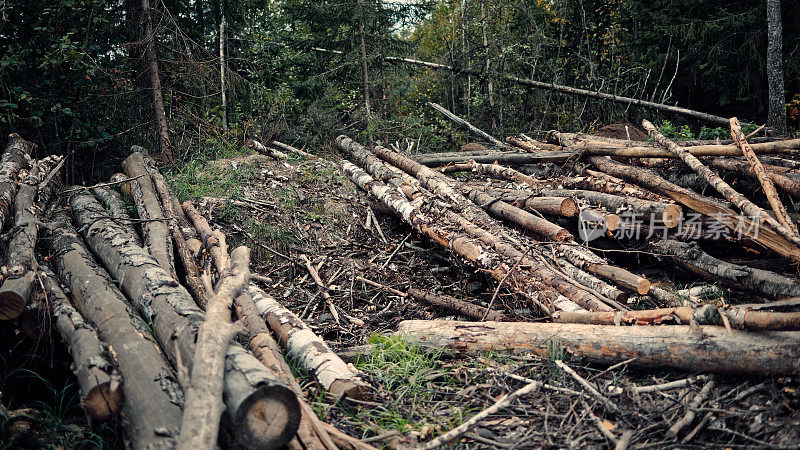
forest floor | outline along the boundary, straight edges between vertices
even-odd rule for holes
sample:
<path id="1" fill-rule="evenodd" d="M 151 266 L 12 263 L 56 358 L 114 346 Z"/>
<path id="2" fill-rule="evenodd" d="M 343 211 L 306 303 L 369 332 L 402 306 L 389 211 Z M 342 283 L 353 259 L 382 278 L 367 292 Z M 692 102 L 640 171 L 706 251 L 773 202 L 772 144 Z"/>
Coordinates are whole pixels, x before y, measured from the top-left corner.
<path id="1" fill-rule="evenodd" d="M 198 201 L 202 211 L 236 243 L 245 243 L 253 249 L 253 272 L 269 278 L 261 287 L 303 318 L 330 346 L 356 367 L 376 390 L 371 401 L 329 398 L 303 371 L 298 371 L 309 400 L 322 419 L 376 446 L 395 447 L 423 442 L 454 427 L 532 379 L 546 383 L 546 388 L 525 397 L 485 420 L 454 444 L 463 447 L 613 447 L 629 430 L 632 448 L 666 447 L 751 447 L 796 448 L 800 445 L 799 381 L 797 377 L 721 376 L 705 377 L 684 388 L 636 394 L 634 387 L 685 379 L 694 373 L 638 370 L 623 364 L 613 368 L 586 366 L 571 360 L 556 340 L 548 356 L 486 354 L 478 358 L 425 350 L 392 333 L 399 321 L 408 319 L 457 318 L 451 311 L 417 303 L 358 281 L 359 276 L 401 291 L 413 287 L 489 305 L 497 286 L 490 279 L 411 232 L 410 228 L 373 202 L 337 170 L 338 157 L 332 149 L 325 149 L 327 160 L 273 160 L 260 154 L 218 160 L 175 173 L 172 182 L 179 196 Z M 302 264 L 302 255 L 308 256 L 330 288 L 333 302 L 345 316 L 338 325 Z M 605 405 L 553 363 L 562 358 L 616 407 Z M 673 438 L 667 431 L 689 411 L 697 416 Z M 520 309 L 512 295 L 500 290 L 494 304 Z M 693 406 L 687 406 L 704 387 L 708 397 Z M 651 268 L 652 272 L 665 276 L 662 268 Z M 640 273 L 647 270 L 646 264 L 636 267 Z"/>
<path id="2" fill-rule="evenodd" d="M 228 236 L 230 245 L 245 244 L 252 248 L 252 272 L 262 276 L 258 285 L 300 316 L 375 388 L 370 400 L 334 399 L 316 385 L 312 376 L 293 366 L 309 401 L 323 420 L 379 448 L 395 448 L 423 443 L 456 426 L 532 380 L 544 382 L 544 387 L 485 419 L 451 446 L 465 448 L 615 447 L 617 441 L 629 435 L 631 448 L 743 448 L 800 448 L 800 376 L 777 377 L 722 375 L 698 379 L 682 388 L 639 393 L 634 388 L 685 379 L 698 374 L 665 370 L 656 372 L 636 369 L 624 363 L 611 368 L 585 365 L 572 359 L 556 339 L 551 342 L 549 356 L 486 354 L 476 357 L 424 349 L 393 333 L 399 320 L 459 318 L 446 309 L 421 304 L 359 281 L 359 277 L 402 291 L 414 287 L 487 305 L 494 299 L 493 305 L 536 320 L 510 293 L 499 290 L 491 279 L 413 233 L 410 228 L 376 204 L 340 173 L 336 151 L 321 149 L 327 159 L 276 161 L 262 155 L 239 155 L 206 162 L 194 162 L 168 175 L 179 199 L 195 201 L 203 213 Z M 0 438 L 0 448 L 124 448 L 119 422 L 88 426 L 76 400 L 80 398 L 70 377 L 68 358 L 56 338 L 48 337 L 29 351 L 30 341 L 3 335 L 26 360 L 7 359 L 1 377 L 6 390 L 2 397 L 15 419 L 15 439 Z M 330 288 L 331 299 L 342 314 L 338 325 L 302 262 L 305 254 Z M 682 280 L 656 261 L 635 261 L 638 273 Z M 555 364 L 562 359 L 610 401 L 600 401 Z M 696 416 L 674 437 L 667 431 L 689 412 Z M 705 398 L 690 406 L 701 390 Z M 683 287 L 689 283 L 685 279 L 670 286 Z M 0 432 L 10 431 L 3 423 Z"/>

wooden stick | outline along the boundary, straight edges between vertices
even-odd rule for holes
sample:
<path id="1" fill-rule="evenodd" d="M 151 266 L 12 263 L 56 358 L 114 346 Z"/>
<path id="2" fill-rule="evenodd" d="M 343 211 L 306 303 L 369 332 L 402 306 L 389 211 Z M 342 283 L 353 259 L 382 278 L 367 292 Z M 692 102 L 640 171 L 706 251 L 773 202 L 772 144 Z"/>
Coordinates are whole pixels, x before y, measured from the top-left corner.
<path id="1" fill-rule="evenodd" d="M 684 416 L 683 416 L 671 426 L 667 432 L 667 436 L 674 439 L 683 428 L 691 423 L 696 416 L 696 410 L 709 395 L 715 384 L 713 379 L 708 381 L 697 395 L 692 400 L 688 406 L 687 404 L 687 410 Z"/>
<path id="2" fill-rule="evenodd" d="M 493 137 L 487 133 L 479 129 L 464 119 L 457 116 L 437 103 L 429 102 L 427 104 L 443 115 L 457 124 L 467 128 L 472 133 L 482 138 L 496 146 L 505 149 L 510 148 L 509 145 Z"/>
<path id="3" fill-rule="evenodd" d="M 561 360 L 555 360 L 555 365 L 563 370 L 579 383 L 583 387 L 594 397 L 608 408 L 616 412 L 621 412 L 618 407 L 603 395 L 586 380 L 578 374 Z"/>
<path id="4" fill-rule="evenodd" d="M 750 145 L 745 139 L 737 117 L 730 118 L 731 135 L 749 163 L 753 172 L 756 176 L 763 189 L 769 203 L 776 216 L 778 222 L 792 232 L 796 237 L 800 237 L 796 226 L 789 217 L 784 205 L 783 205 L 772 181 Z"/>
<path id="5" fill-rule="evenodd" d="M 631 388 L 631 391 L 637 393 L 637 394 L 646 393 L 658 392 L 685 387 L 701 381 L 705 381 L 710 379 L 710 376 L 706 375 L 698 375 L 670 382 L 645 386 L 635 386 Z"/>

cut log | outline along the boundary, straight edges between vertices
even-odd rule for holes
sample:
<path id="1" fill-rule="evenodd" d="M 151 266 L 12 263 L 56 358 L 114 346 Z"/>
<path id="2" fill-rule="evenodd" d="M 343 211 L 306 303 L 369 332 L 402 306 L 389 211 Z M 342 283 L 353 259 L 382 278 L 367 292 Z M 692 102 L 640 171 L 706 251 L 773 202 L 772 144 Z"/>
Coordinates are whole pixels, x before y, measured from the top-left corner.
<path id="1" fill-rule="evenodd" d="M 628 298 L 628 294 L 613 286 L 597 278 L 590 274 L 585 272 L 564 259 L 557 260 L 559 267 L 568 277 L 574 279 L 583 285 L 588 287 L 598 292 L 603 300 L 615 309 L 622 310 L 629 310 L 624 304 Z"/>
<path id="2" fill-rule="evenodd" d="M 428 102 L 428 105 L 455 123 L 467 129 L 471 133 L 484 139 L 497 147 L 505 149 L 511 148 L 509 145 L 497 139 L 485 132 L 479 129 L 467 121 L 459 117 L 447 109 L 436 103 Z"/>
<path id="3" fill-rule="evenodd" d="M 567 197 L 528 197 L 524 202 L 524 207 L 529 210 L 533 210 L 545 214 L 557 215 L 563 217 L 572 217 L 576 215 L 578 211 L 577 203 L 571 198 Z"/>
<path id="4" fill-rule="evenodd" d="M 414 160 L 426 166 L 433 167 L 456 163 L 461 163 L 471 161 L 489 164 L 496 163 L 504 165 L 517 165 L 546 163 L 550 162 L 555 163 L 563 163 L 577 156 L 571 151 L 546 151 L 537 153 L 521 152 L 497 152 L 489 151 L 482 154 L 475 152 L 464 154 L 459 153 L 425 154 L 414 155 Z"/>
<path id="5" fill-rule="evenodd" d="M 673 240 L 660 240 L 652 243 L 653 250 L 662 255 L 669 256 L 676 262 L 688 270 L 705 278 L 712 278 L 739 289 L 746 289 L 770 297 L 800 296 L 800 283 L 795 279 L 791 279 L 766 270 L 752 268 L 730 263 L 714 257 L 706 253 L 695 242 L 681 242 Z"/>
<path id="6" fill-rule="evenodd" d="M 194 225 L 204 248 L 211 254 L 214 263 L 217 270 L 218 274 L 224 273 L 226 269 L 226 263 L 228 256 L 222 250 L 219 244 L 219 239 L 212 230 L 207 220 L 196 210 L 192 204 L 187 201 L 182 204 L 182 208 L 189 219 Z"/>
<path id="7" fill-rule="evenodd" d="M 124 296 L 111 282 L 105 271 L 98 266 L 66 216 L 60 213 L 47 223 L 47 237 L 45 241 L 53 254 L 54 268 L 60 275 L 63 283 L 70 288 L 76 307 L 90 323 L 94 324 L 100 338 L 109 345 L 119 364 L 119 369 L 124 381 L 125 398 L 123 403 L 124 427 L 134 449 L 168 448 L 172 446 L 179 430 L 183 393 L 170 366 L 163 356 L 144 321 L 130 310 Z"/>
<path id="8" fill-rule="evenodd" d="M 649 293 L 651 288 L 651 282 L 642 276 L 636 275 L 622 268 L 608 264 L 605 260 L 585 249 L 581 247 L 572 245 L 561 245 L 558 249 L 559 253 L 572 264 L 594 275 L 613 281 L 617 284 L 640 294 L 645 295 Z"/>
<path id="9" fill-rule="evenodd" d="M 508 75 L 499 75 L 503 80 L 535 88 L 555 91 L 570 95 L 589 97 L 636 106 L 655 109 L 666 112 L 678 114 L 723 125 L 728 123 L 726 118 L 675 106 L 668 105 L 606 93 L 581 89 L 560 85 L 521 78 Z M 438 70 L 444 70 L 456 73 L 482 77 L 482 73 L 474 70 L 400 57 L 384 57 L 385 61 L 392 63 L 403 63 L 426 67 Z"/>
<path id="10" fill-rule="evenodd" d="M 69 198 L 74 218 L 81 227 L 81 231 L 92 250 L 120 283 L 122 289 L 145 318 L 152 322 L 156 337 L 161 347 L 175 364 L 179 361 L 191 371 L 197 331 L 203 319 L 203 312 L 197 307 L 188 291 L 163 269 L 152 256 L 125 237 L 125 230 L 112 220 L 93 196 L 76 192 Z M 283 420 L 292 415 L 297 406 L 291 391 L 284 386 L 249 353 L 233 341 L 227 351 L 224 399 L 226 407 L 226 415 L 233 420 L 229 425 L 236 428 L 236 437 L 259 448 L 284 445 L 286 434 L 293 435 L 294 431 L 290 429 L 277 430 L 270 424 L 265 425 L 264 421 L 275 417 L 275 427 L 296 426 L 296 422 Z M 262 386 L 262 380 L 271 380 Z M 273 408 L 267 413 L 266 407 Z"/>
<path id="11" fill-rule="evenodd" d="M 641 325 L 664 324 L 688 324 L 693 321 L 701 325 L 713 325 L 724 326 L 725 322 L 722 317 L 723 314 L 732 328 L 759 331 L 793 331 L 800 330 L 800 313 L 796 312 L 787 313 L 754 311 L 744 308 L 735 306 L 717 307 L 713 305 L 703 305 L 695 308 L 689 306 L 647 310 L 608 312 L 557 312 L 553 314 L 553 321 L 560 323 L 575 323 L 599 325 Z"/>
<path id="12" fill-rule="evenodd" d="M 40 189 L 40 185 L 50 173 L 53 168 L 63 159 L 59 156 L 52 156 L 36 162 L 25 177 L 17 193 L 14 205 L 14 226 L 11 231 L 11 238 L 8 244 L 6 265 L 7 275 L 0 286 L 0 320 L 14 319 L 20 316 L 29 302 L 33 293 L 34 283 L 38 266 L 35 254 L 35 246 L 38 239 L 41 210 L 37 196 Z"/>
<path id="13" fill-rule="evenodd" d="M 474 354 L 489 351 L 519 353 L 532 353 L 547 357 L 555 342 L 565 351 L 585 362 L 610 365 L 629 360 L 631 365 L 649 368 L 669 368 L 695 372 L 702 371 L 739 374 L 744 373 L 777 374 L 800 372 L 800 332 L 789 331 L 759 332 L 733 330 L 729 333 L 724 327 L 710 326 L 699 326 L 700 333 L 694 332 L 688 327 L 677 326 L 665 327 L 624 327 L 600 325 L 510 322 L 472 322 L 429 320 L 408 320 L 400 322 L 397 332 L 424 347 L 439 349 L 450 349 L 461 353 Z"/>
<path id="14" fill-rule="evenodd" d="M 502 166 L 498 164 L 483 164 L 472 161 L 462 163 L 458 163 L 446 166 L 439 170 L 444 173 L 453 172 L 461 172 L 468 171 L 487 176 L 504 179 L 533 186 L 540 185 L 541 181 L 512 168 Z"/>
<path id="15" fill-rule="evenodd" d="M 247 147 L 256 151 L 260 153 L 271 157 L 277 159 L 286 159 L 287 155 L 284 153 L 275 149 L 266 146 L 260 142 L 252 139 L 251 139 L 246 142 Z"/>
<path id="16" fill-rule="evenodd" d="M 743 175 L 751 177 L 755 177 L 748 163 L 743 161 L 734 160 L 727 158 L 716 158 L 710 161 L 711 166 L 720 169 L 736 172 Z M 785 192 L 796 198 L 800 198 L 800 182 L 796 181 L 781 173 L 776 173 L 769 169 L 766 173 L 773 183 Z"/>
<path id="17" fill-rule="evenodd" d="M 791 232 L 795 237 L 799 237 L 797 227 L 789 217 L 784 205 L 783 205 L 772 181 L 750 145 L 746 140 L 739 124 L 738 118 L 730 118 L 731 133 L 737 145 L 745 156 L 750 165 L 752 171 L 756 176 L 779 223 Z"/>
<path id="18" fill-rule="evenodd" d="M 463 315 L 478 320 L 501 321 L 512 321 L 511 317 L 505 314 L 446 295 L 436 295 L 429 292 L 414 288 L 408 288 L 407 295 L 417 301 L 454 310 Z"/>
<path id="19" fill-rule="evenodd" d="M 297 316 L 256 286 L 250 284 L 248 291 L 258 310 L 275 333 L 280 343 L 287 348 L 288 353 L 298 361 L 306 370 L 313 372 L 322 387 L 335 396 L 345 396 L 355 398 L 362 398 L 370 394 L 370 387 L 360 379 L 327 345 L 324 340 L 320 338 Z"/>
<path id="20" fill-rule="evenodd" d="M 154 188 L 142 153 L 135 151 L 122 162 L 124 169 L 131 178 L 138 177 L 130 181 L 131 194 L 137 207 L 139 218 L 146 221 L 142 226 L 145 246 L 148 251 L 156 260 L 162 268 L 174 278 L 176 278 L 174 264 L 173 250 L 169 232 L 161 205 Z"/>
<path id="21" fill-rule="evenodd" d="M 249 347 L 257 358 L 285 384 L 291 388 L 295 394 L 300 406 L 300 419 L 296 438 L 305 449 L 328 449 L 332 450 L 336 448 L 327 432 L 323 427 L 316 414 L 306 401 L 302 389 L 295 379 L 278 346 L 257 309 L 247 288 L 234 301 L 236 315 L 242 322 Z"/>
<path id="22" fill-rule="evenodd" d="M 224 409 L 222 398 L 225 352 L 231 341 L 239 331 L 240 327 L 231 323 L 230 312 L 234 300 L 249 283 L 249 248 L 242 246 L 235 249 L 231 253 L 229 270 L 223 273 L 215 293 L 210 298 L 207 304 L 205 318 L 198 330 L 191 375 L 191 382 L 186 391 L 186 401 L 177 446 L 178 450 L 207 449 L 214 449 L 217 441 L 220 418 Z"/>
<path id="23" fill-rule="evenodd" d="M 539 192 L 544 196 L 567 197 L 583 200 L 595 206 L 599 206 L 619 215 L 641 216 L 656 222 L 661 223 L 670 228 L 675 228 L 682 220 L 682 209 L 679 205 L 668 203 L 660 203 L 638 198 L 623 197 L 616 195 L 587 190 L 577 190 L 540 188 Z"/>
<path id="24" fill-rule="evenodd" d="M 21 170 L 28 169 L 30 162 L 30 158 L 29 153 L 32 149 L 33 145 L 15 133 L 9 134 L 9 141 L 5 151 L 0 159 L 0 230 L 2 230 L 10 217 L 11 210 L 18 187 L 18 176 Z"/>
<path id="25" fill-rule="evenodd" d="M 137 242 L 137 245 L 142 245 L 140 236 L 136 231 L 133 225 L 133 221 L 128 213 L 127 207 L 124 202 L 119 192 L 104 186 L 101 186 L 92 188 L 92 192 L 100 201 L 116 221 L 128 231 L 129 236 Z"/>
<path id="26" fill-rule="evenodd" d="M 695 157 L 682 148 L 659 133 L 649 121 L 644 120 L 643 125 L 653 139 L 666 148 L 680 157 L 682 161 L 703 178 L 722 195 L 744 213 L 749 215 L 751 219 L 770 226 L 796 247 L 800 247 L 800 237 L 796 233 L 782 225 L 770 216 L 761 208 L 739 193 Z"/>
<path id="27" fill-rule="evenodd" d="M 93 326 L 84 320 L 83 316 L 76 310 L 49 269 L 45 269 L 45 275 L 41 278 L 49 302 L 55 327 L 58 331 L 73 360 L 72 369 L 77 379 L 81 394 L 80 406 L 95 420 L 106 421 L 118 414 L 123 405 L 123 390 L 122 381 L 117 370 L 114 356 L 107 344 L 99 339 Z"/>
<path id="28" fill-rule="evenodd" d="M 673 201 L 662 196 L 646 190 L 638 186 L 625 182 L 621 179 L 607 175 L 601 172 L 586 170 L 586 175 L 575 177 L 566 177 L 560 180 L 560 184 L 567 189 L 578 189 L 596 191 L 626 197 L 637 198 L 662 203 L 672 203 Z"/>
<path id="29" fill-rule="evenodd" d="M 668 181 L 662 177 L 649 170 L 618 163 L 606 157 L 588 157 L 589 161 L 600 170 L 610 175 L 634 181 L 638 185 L 651 189 L 672 198 L 682 205 L 722 223 L 730 230 L 739 230 L 742 235 L 783 256 L 800 262 L 800 251 L 797 247 L 777 233 L 769 228 L 756 226 L 750 219 L 743 217 L 713 198 L 705 197 Z"/>

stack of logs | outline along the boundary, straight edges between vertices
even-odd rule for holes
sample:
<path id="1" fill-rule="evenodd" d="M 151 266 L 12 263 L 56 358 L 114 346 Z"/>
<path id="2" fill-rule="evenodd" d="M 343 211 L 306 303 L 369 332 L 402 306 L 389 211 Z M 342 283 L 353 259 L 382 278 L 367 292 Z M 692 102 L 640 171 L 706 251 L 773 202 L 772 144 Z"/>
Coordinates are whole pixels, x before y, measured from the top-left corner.
<path id="1" fill-rule="evenodd" d="M 792 216 L 787 213 L 774 185 L 790 196 L 800 197 L 800 183 L 791 177 L 800 164 L 776 156 L 763 165 L 755 154 L 788 152 L 800 148 L 800 140 L 772 141 L 749 145 L 735 118 L 731 120 L 732 143 L 683 142 L 679 145 L 663 136 L 646 120 L 643 125 L 654 141 L 638 142 L 570 133 L 550 132 L 548 144 L 525 137 L 507 139 L 506 151 L 482 149 L 465 152 L 406 156 L 378 145 L 370 149 L 343 135 L 335 141 L 346 157 L 340 168 L 353 182 L 400 217 L 418 233 L 449 250 L 540 311 L 550 322 L 506 322 L 403 321 L 398 329 L 423 345 L 466 352 L 501 351 L 546 353 L 555 338 L 571 353 L 593 363 L 613 364 L 631 359 L 634 365 L 720 372 L 783 373 L 800 371 L 800 312 L 774 311 L 800 304 L 800 286 L 796 278 L 719 259 L 705 252 L 696 241 L 708 239 L 738 239 L 749 251 L 782 258 L 787 265 L 800 262 L 800 236 Z M 705 279 L 755 294 L 759 303 L 731 306 L 719 301 L 703 303 L 699 298 L 666 290 L 645 277 L 614 264 L 592 251 L 585 241 L 609 236 L 630 240 L 666 262 L 672 261 Z M 651 168 L 667 166 L 681 160 L 722 198 L 709 197 L 667 180 Z M 762 187 L 770 206 L 760 207 L 725 182 L 705 164 L 751 177 Z M 478 320 L 509 320 L 507 313 L 474 305 L 472 317 Z M 561 176 L 537 178 L 543 163 L 560 163 Z M 661 308 L 632 311 L 636 299 L 648 299 Z M 468 171 L 467 181 L 447 174 Z M 580 240 L 572 234 L 577 217 Z M 713 157 L 704 163 L 696 156 Z"/>
<path id="2" fill-rule="evenodd" d="M 235 445 L 245 448 L 372 448 L 317 419 L 281 352 L 281 345 L 318 379 L 320 386 L 335 396 L 366 397 L 371 389 L 307 325 L 250 281 L 249 248 L 240 246 L 229 252 L 224 234 L 212 228 L 188 201 L 181 205 L 144 149 L 134 146 L 122 165 L 125 174 L 114 175 L 112 182 L 88 187 L 60 188 L 62 158 L 53 156 L 34 161 L 29 157 L 34 145 L 13 134 L 0 162 L 0 228 L 8 222 L 11 232 L 0 288 L 0 318 L 31 333 L 46 327 L 48 316 L 70 352 L 81 393 L 81 405 L 93 419 L 104 422 L 120 414 L 129 443 L 135 449 L 157 448 L 210 449 Z M 129 217 L 125 197 L 135 205 L 139 219 Z"/>

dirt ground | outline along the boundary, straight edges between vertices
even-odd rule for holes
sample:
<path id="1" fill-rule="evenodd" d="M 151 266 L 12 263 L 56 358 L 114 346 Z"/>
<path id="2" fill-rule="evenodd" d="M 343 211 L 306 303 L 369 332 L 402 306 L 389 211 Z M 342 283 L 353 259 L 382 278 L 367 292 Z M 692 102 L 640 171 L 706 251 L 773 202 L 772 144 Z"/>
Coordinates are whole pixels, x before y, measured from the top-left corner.
<path id="1" fill-rule="evenodd" d="M 495 289 L 495 283 L 441 248 L 432 245 L 359 191 L 331 162 L 300 160 L 277 161 L 258 155 L 216 161 L 174 176 L 172 182 L 179 194 L 197 201 L 203 211 L 230 236 L 231 244 L 246 243 L 253 249 L 253 271 L 269 279 L 260 286 L 303 318 L 329 344 L 356 367 L 376 390 L 371 400 L 331 399 L 301 369 L 297 369 L 309 401 L 323 419 L 377 447 L 395 448 L 423 442 L 446 431 L 493 404 L 502 395 L 520 388 L 532 378 L 546 383 L 545 388 L 524 397 L 497 414 L 492 415 L 451 445 L 461 448 L 613 448 L 621 438 L 630 436 L 630 448 L 797 448 L 800 443 L 798 378 L 719 375 L 700 378 L 684 387 L 639 394 L 635 388 L 693 377 L 695 373 L 638 370 L 626 362 L 610 368 L 587 366 L 574 359 L 555 341 L 549 356 L 487 354 L 476 358 L 422 349 L 393 333 L 398 322 L 406 319 L 459 318 L 451 311 L 416 303 L 359 281 L 359 276 L 401 291 L 414 287 L 487 305 Z M 337 325 L 300 261 L 307 254 L 329 287 L 335 304 L 348 318 Z M 611 402 L 603 403 L 553 363 L 561 358 Z M 532 314 L 501 288 L 499 304 L 518 307 L 509 313 Z M 674 437 L 669 428 L 688 414 L 695 415 Z M 325 157 L 338 162 L 339 158 L 328 148 Z M 704 397 L 692 403 L 701 391 Z"/>

